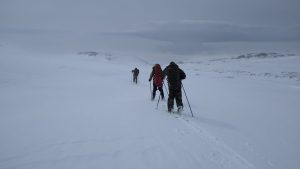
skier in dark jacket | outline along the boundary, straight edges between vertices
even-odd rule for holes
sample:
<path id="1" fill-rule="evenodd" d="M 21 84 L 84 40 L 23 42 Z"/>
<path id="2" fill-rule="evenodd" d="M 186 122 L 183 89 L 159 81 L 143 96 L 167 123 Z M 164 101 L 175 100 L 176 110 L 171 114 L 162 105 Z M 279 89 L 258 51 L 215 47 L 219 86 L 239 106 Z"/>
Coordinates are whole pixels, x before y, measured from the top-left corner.
<path id="1" fill-rule="evenodd" d="M 174 98 L 176 101 L 176 103 L 179 113 L 182 109 L 183 111 L 182 95 L 181 90 L 182 85 L 181 81 L 186 78 L 186 75 L 183 70 L 180 69 L 176 63 L 173 62 L 169 62 L 171 63 L 164 69 L 163 74 L 164 72 L 164 77 L 167 76 L 168 85 L 169 89 L 168 106 L 168 111 L 171 112 L 174 107 Z"/>
<path id="2" fill-rule="evenodd" d="M 133 76 L 133 82 L 137 84 L 137 78 L 139 74 L 139 69 L 135 68 L 136 69 L 132 70 Z"/>
<path id="3" fill-rule="evenodd" d="M 150 82 L 153 77 L 153 85 L 152 98 L 150 99 L 154 100 L 156 94 L 157 88 L 160 91 L 161 97 L 164 101 L 164 94 L 162 86 L 163 86 L 163 72 L 160 65 L 159 64 L 155 64 L 152 69 L 152 71 L 150 75 L 149 82 Z"/>

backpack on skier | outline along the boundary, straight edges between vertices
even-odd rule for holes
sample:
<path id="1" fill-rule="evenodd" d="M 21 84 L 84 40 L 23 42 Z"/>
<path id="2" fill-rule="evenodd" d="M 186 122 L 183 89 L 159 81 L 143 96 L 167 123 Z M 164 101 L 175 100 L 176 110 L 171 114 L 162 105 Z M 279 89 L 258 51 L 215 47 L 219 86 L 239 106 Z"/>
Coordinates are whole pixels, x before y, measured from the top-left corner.
<path id="1" fill-rule="evenodd" d="M 153 83 L 158 87 L 162 87 L 163 83 L 162 84 L 163 80 L 163 73 L 160 65 L 159 64 L 155 64 L 154 68 Z"/>

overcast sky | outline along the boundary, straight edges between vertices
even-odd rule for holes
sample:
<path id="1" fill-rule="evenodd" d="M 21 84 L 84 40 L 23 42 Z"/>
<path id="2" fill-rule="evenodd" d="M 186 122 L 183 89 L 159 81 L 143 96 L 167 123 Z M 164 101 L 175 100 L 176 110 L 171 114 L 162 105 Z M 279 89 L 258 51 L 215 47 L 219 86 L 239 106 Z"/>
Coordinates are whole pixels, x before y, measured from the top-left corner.
<path id="1" fill-rule="evenodd" d="M 60 39 L 61 44 L 69 43 L 69 47 L 73 45 L 77 47 L 82 46 L 96 46 L 95 44 L 119 48 L 128 46 L 125 39 L 132 41 L 136 38 L 144 39 L 146 41 L 140 40 L 136 40 L 134 44 L 142 46 L 141 41 L 147 47 L 146 40 L 153 46 L 153 50 L 162 50 L 172 53 L 183 53 L 197 49 L 202 49 L 201 46 L 206 43 L 249 42 L 299 42 L 300 38 L 300 0 L 0 0 L 0 39 L 4 40 L 11 39 L 14 43 L 31 41 L 41 43 L 42 40 L 48 46 L 56 44 L 56 40 Z M 153 45 L 153 40 L 158 43 Z"/>

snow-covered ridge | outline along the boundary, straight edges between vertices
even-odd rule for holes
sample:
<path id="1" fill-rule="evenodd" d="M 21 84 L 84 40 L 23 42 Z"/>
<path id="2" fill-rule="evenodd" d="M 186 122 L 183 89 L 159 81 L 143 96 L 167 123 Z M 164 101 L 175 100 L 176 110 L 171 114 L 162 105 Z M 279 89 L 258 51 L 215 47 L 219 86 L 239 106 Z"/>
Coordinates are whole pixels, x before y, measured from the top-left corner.
<path id="1" fill-rule="evenodd" d="M 104 52 L 88 51 L 81 51 L 83 52 L 78 52 L 78 55 L 83 55 L 91 57 L 95 57 L 100 56 L 98 57 L 103 57 L 107 60 L 109 60 L 109 61 L 113 59 L 112 55 L 113 56 L 111 53 Z"/>
<path id="2" fill-rule="evenodd" d="M 239 60 L 248 60 L 250 61 L 258 59 L 267 59 L 284 58 L 299 57 L 298 55 L 290 53 L 286 54 L 282 53 L 270 52 L 260 52 L 256 53 L 253 53 L 243 54 L 236 56 L 217 57 L 209 58 L 211 57 L 201 58 L 196 58 L 177 62 L 179 64 L 191 63 L 192 64 L 201 64 L 208 65 L 216 63 L 219 63 L 232 62 L 232 60 L 238 61 Z"/>
<path id="3" fill-rule="evenodd" d="M 240 55 L 236 57 L 233 57 L 233 59 L 243 59 L 258 58 L 278 58 L 292 56 L 297 56 L 294 54 L 285 54 L 273 52 L 267 52 L 269 53 L 263 52 L 259 52 L 261 53 L 251 53 Z"/>
<path id="4" fill-rule="evenodd" d="M 256 77 L 265 78 L 282 79 L 292 80 L 296 81 L 300 81 L 300 73 L 298 72 L 288 72 L 272 73 L 266 72 L 267 73 L 262 73 L 251 71 L 230 70 L 224 71 L 216 69 L 211 72 L 213 72 L 221 75 L 223 74 L 222 78 L 231 78 L 231 79 L 235 78 L 239 76 L 243 76 Z M 198 76 L 201 74 L 197 74 Z"/>
<path id="5" fill-rule="evenodd" d="M 83 55 L 92 56 L 96 56 L 100 53 L 92 51 L 86 51 L 84 52 L 78 52 L 79 55 Z"/>
<path id="6" fill-rule="evenodd" d="M 295 54 L 286 54 L 271 52 L 270 53 L 264 52 L 259 53 L 251 53 L 244 55 L 239 55 L 238 57 L 226 56 L 228 57 L 204 58 L 196 58 L 184 61 L 177 62 L 179 64 L 185 66 L 192 65 L 194 74 L 197 76 L 201 76 L 204 72 L 207 73 L 212 73 L 216 76 L 223 78 L 228 78 L 230 79 L 246 77 L 251 79 L 256 78 L 264 79 L 269 80 L 277 80 L 300 81 L 300 69 L 298 68 L 300 63 L 300 57 Z"/>

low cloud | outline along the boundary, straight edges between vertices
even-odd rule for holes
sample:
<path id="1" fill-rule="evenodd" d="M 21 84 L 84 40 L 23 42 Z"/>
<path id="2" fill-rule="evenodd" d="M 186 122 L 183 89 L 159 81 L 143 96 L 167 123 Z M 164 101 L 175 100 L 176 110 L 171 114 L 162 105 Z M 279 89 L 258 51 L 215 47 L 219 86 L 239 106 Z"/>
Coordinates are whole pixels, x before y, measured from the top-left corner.
<path id="1" fill-rule="evenodd" d="M 39 47 L 50 50 L 59 49 L 73 49 L 73 50 L 86 48 L 89 49 L 99 48 L 112 51 L 118 50 L 127 51 L 134 51 L 161 53 L 185 55 L 183 54 L 194 54 L 232 48 L 229 44 L 234 44 L 234 50 L 237 50 L 237 44 L 271 44 L 274 42 L 290 43 L 291 42 L 300 44 L 300 27 L 279 27 L 244 25 L 227 22 L 205 21 L 181 20 L 183 21 L 163 22 L 155 22 L 142 25 L 138 25 L 134 26 L 135 30 L 130 30 L 111 32 L 104 32 L 80 31 L 36 29 L 8 29 L 0 28 L 0 34 L 4 39 L 8 39 L 23 46 L 31 46 L 35 48 Z"/>
<path id="2" fill-rule="evenodd" d="M 160 45 L 156 48 L 162 52 L 167 52 L 179 54 L 187 54 L 198 53 L 207 49 L 204 44 L 223 43 L 228 43 L 245 42 L 249 43 L 256 42 L 262 43 L 281 42 L 300 42 L 300 27 L 277 27 L 257 26 L 236 24 L 227 22 L 203 21 L 195 21 L 186 20 L 182 21 L 166 22 L 161 22 L 151 23 L 147 25 L 142 29 L 124 33 L 131 36 L 135 36 L 146 39 L 160 41 L 165 43 L 164 45 Z"/>
<path id="3" fill-rule="evenodd" d="M 128 32 L 128 34 L 138 36 L 144 38 L 155 40 L 171 42 L 179 41 L 192 42 L 208 43 L 215 42 L 252 42 L 285 41 L 300 41 L 300 27 L 277 27 L 257 26 L 236 24 L 227 22 L 200 21 L 195 21 L 183 20 L 185 21 L 163 22 L 159 22 L 150 24 L 143 30 L 139 30 Z"/>

